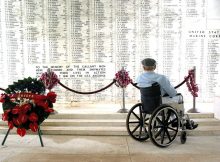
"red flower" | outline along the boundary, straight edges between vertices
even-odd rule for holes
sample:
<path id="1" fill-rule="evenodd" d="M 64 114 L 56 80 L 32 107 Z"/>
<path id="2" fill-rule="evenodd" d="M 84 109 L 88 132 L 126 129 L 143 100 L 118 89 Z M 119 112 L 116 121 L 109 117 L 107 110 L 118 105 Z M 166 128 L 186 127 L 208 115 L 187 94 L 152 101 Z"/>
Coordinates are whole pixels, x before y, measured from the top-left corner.
<path id="1" fill-rule="evenodd" d="M 38 121 L 38 117 L 36 113 L 35 114 L 34 112 L 30 114 L 29 119 L 29 120 L 33 122 L 37 122 Z"/>
<path id="2" fill-rule="evenodd" d="M 21 123 L 21 121 L 17 118 L 13 118 L 12 120 L 15 125 L 19 126 Z"/>
<path id="3" fill-rule="evenodd" d="M 22 138 L 26 133 L 26 129 L 24 128 L 18 128 L 17 130 L 17 134 L 19 134 Z"/>
<path id="4" fill-rule="evenodd" d="M 57 96 L 55 92 L 50 92 L 47 94 L 47 98 L 50 102 L 55 103 L 56 101 L 56 96 Z"/>
<path id="5" fill-rule="evenodd" d="M 25 114 L 20 114 L 18 118 L 19 121 L 21 121 L 21 123 L 26 123 L 28 119 L 27 115 Z"/>
<path id="6" fill-rule="evenodd" d="M 5 94 L 1 94 L 0 98 L 0 102 L 4 103 L 5 101 L 6 95 Z"/>
<path id="7" fill-rule="evenodd" d="M 13 129 L 14 125 L 12 121 L 8 121 L 8 125 L 9 129 Z"/>
<path id="8" fill-rule="evenodd" d="M 8 113 L 12 110 L 10 109 L 6 110 L 3 112 Z"/>
<path id="9" fill-rule="evenodd" d="M 8 119 L 8 113 L 4 112 L 2 115 L 2 119 L 3 121 L 7 121 Z"/>
<path id="10" fill-rule="evenodd" d="M 25 114 L 31 109 L 31 105 L 29 104 L 24 104 L 26 105 L 22 105 L 21 110 L 23 114 Z"/>
<path id="11" fill-rule="evenodd" d="M 43 102 L 39 101 L 40 102 L 36 103 L 37 105 L 43 107 L 45 109 L 49 108 L 48 107 L 48 103 L 47 102 Z"/>
<path id="12" fill-rule="evenodd" d="M 38 102 L 44 100 L 46 100 L 46 96 L 42 95 L 35 95 L 34 98 L 34 100 Z"/>
<path id="13" fill-rule="evenodd" d="M 12 110 L 9 109 L 7 110 L 5 110 L 4 113 L 8 113 Z"/>
<path id="14" fill-rule="evenodd" d="M 34 132 L 36 132 L 38 129 L 38 125 L 35 121 L 34 123 L 30 123 L 29 126 L 30 129 Z"/>
<path id="15" fill-rule="evenodd" d="M 45 112 L 52 113 L 50 112 L 54 112 L 54 109 L 50 108 L 46 109 L 45 108 Z"/>
<path id="16" fill-rule="evenodd" d="M 21 111 L 20 110 L 19 106 L 15 106 L 12 110 L 12 114 L 17 114 Z"/>

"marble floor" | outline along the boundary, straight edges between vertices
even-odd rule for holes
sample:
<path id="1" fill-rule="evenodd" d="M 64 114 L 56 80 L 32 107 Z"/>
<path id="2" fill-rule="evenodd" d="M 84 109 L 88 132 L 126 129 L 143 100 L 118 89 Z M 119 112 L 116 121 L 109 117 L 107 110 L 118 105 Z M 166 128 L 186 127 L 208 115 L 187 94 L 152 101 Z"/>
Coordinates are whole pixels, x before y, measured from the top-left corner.
<path id="1" fill-rule="evenodd" d="M 8 136 L 4 146 L 1 146 L 0 151 L 0 162 L 152 162 L 220 162 L 220 136 L 188 136 L 186 144 L 181 144 L 179 138 L 176 138 L 173 144 L 166 148 L 160 148 L 153 145 L 150 141 L 142 142 L 135 141 L 128 136 L 69 136 L 43 135 L 44 147 L 41 147 L 38 135 L 27 135 L 23 137 L 13 134 Z M 2 133 L 0 136 L 0 142 L 5 137 Z"/>

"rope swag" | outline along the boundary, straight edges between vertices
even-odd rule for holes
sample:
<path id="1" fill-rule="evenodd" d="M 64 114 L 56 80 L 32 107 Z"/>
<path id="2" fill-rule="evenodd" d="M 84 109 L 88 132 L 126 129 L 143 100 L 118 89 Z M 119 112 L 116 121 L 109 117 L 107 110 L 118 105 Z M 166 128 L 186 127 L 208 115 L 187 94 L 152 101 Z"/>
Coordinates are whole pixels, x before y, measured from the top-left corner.
<path id="1" fill-rule="evenodd" d="M 115 82 L 115 85 L 119 87 L 124 88 L 130 83 L 132 82 L 132 81 L 129 76 L 127 71 L 123 69 L 119 71 L 115 74 L 115 77 L 111 83 L 104 87 L 98 90 L 93 91 L 89 92 L 82 92 L 74 90 L 66 86 L 59 81 L 58 80 L 58 84 L 62 86 L 64 88 L 72 92 L 79 94 L 92 94 L 100 92 L 108 88 L 114 84 Z"/>
<path id="2" fill-rule="evenodd" d="M 115 75 L 115 77 L 111 83 L 110 83 L 106 86 L 98 90 L 93 91 L 89 92 L 83 92 L 72 89 L 66 86 L 61 82 L 59 80 L 57 76 L 53 71 L 49 70 L 41 75 L 40 79 L 44 84 L 46 88 L 50 90 L 51 87 L 53 87 L 58 84 L 64 88 L 72 92 L 79 94 L 94 94 L 102 91 L 110 87 L 114 84 L 119 87 L 124 88 L 130 83 L 132 82 L 132 81 L 129 76 L 127 71 L 122 69 L 123 70 L 118 71 Z"/>
<path id="3" fill-rule="evenodd" d="M 60 82 L 57 83 L 62 86 L 64 88 L 72 92 L 79 94 L 92 94 L 100 92 L 108 88 L 113 85 L 116 81 L 117 80 L 113 80 L 111 83 L 104 87 L 98 90 L 89 92 L 82 92 L 74 90 L 66 86 Z"/>

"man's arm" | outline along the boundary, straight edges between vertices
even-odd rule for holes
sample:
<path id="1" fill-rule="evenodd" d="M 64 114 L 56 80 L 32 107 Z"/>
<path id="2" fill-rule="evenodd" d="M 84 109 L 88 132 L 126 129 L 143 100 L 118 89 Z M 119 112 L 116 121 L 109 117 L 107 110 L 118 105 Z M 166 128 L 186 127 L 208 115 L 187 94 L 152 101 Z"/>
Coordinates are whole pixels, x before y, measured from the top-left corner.
<path id="1" fill-rule="evenodd" d="M 163 91 L 162 90 L 163 94 L 162 95 L 168 94 L 171 98 L 172 97 L 176 96 L 177 92 L 174 87 L 173 87 L 168 79 L 164 76 L 164 78 L 162 80 L 161 86 L 163 87 L 161 87 Z"/>

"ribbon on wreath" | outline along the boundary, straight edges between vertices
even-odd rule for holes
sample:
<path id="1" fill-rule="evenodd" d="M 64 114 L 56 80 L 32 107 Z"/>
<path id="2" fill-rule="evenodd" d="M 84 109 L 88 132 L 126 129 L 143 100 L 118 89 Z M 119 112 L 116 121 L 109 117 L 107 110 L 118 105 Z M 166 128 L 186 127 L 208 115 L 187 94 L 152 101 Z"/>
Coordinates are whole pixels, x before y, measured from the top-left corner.
<path id="1" fill-rule="evenodd" d="M 48 100 L 53 103 L 57 102 L 56 101 L 56 95 L 57 97 L 56 93 L 51 91 L 52 92 L 50 92 L 46 95 L 41 95 L 33 93 L 24 92 L 12 94 L 1 94 L 0 98 L 0 102 L 5 102 L 6 98 L 8 97 L 12 100 L 20 98 L 21 99 L 26 99 L 33 100 L 35 104 L 40 103 L 38 102 L 43 102 L 47 100 Z"/>

